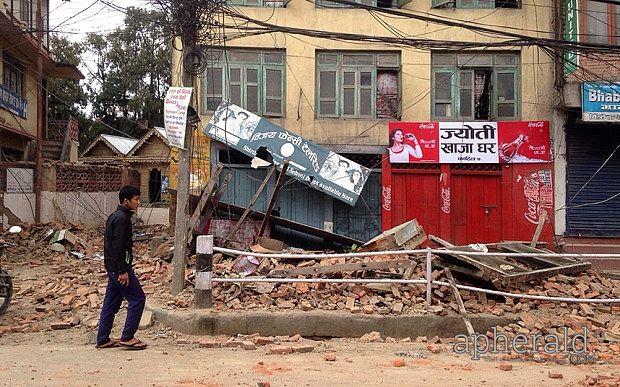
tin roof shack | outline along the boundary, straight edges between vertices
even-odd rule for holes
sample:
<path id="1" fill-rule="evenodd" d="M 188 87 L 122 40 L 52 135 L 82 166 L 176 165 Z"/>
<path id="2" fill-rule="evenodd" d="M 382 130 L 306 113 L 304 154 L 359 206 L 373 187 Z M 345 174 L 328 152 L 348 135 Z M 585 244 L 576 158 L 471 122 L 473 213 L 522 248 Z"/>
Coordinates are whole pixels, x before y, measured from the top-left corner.
<path id="1" fill-rule="evenodd" d="M 127 164 L 131 169 L 139 172 L 141 177 L 140 189 L 143 195 L 143 202 L 148 203 L 148 207 L 159 206 L 163 203 L 168 202 L 167 192 L 169 177 L 170 152 L 171 148 L 164 129 L 159 126 L 151 129 L 140 139 L 104 134 L 97 137 L 85 150 L 80 157 L 80 161 L 90 164 Z"/>

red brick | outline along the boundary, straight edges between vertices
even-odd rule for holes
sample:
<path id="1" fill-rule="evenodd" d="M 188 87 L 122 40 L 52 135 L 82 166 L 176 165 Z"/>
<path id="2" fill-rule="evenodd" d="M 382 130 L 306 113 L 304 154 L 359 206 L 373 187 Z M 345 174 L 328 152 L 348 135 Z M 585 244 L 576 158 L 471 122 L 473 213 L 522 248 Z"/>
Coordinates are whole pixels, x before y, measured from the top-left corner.
<path id="1" fill-rule="evenodd" d="M 274 354 L 289 354 L 293 353 L 293 347 L 287 346 L 273 346 L 269 348 L 269 354 L 273 355 Z"/>

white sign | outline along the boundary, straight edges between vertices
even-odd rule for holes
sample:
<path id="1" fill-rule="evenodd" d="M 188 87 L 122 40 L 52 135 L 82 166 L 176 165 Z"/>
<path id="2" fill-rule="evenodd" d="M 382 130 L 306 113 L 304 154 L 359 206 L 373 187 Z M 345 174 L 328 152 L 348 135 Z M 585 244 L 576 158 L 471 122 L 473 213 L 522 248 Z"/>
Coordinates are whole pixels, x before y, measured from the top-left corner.
<path id="1" fill-rule="evenodd" d="M 7 168 L 7 184 L 6 193 L 33 193 L 33 170 L 25 168 Z"/>
<path id="2" fill-rule="evenodd" d="M 497 122 L 439 122 L 439 140 L 440 144 L 439 155 L 439 159 L 440 163 L 499 163 L 498 155 Z"/>
<path id="3" fill-rule="evenodd" d="M 189 87 L 171 87 L 166 94 L 164 105 L 164 123 L 166 134 L 170 144 L 179 148 L 185 148 L 184 143 L 187 118 L 187 112 L 193 88 Z"/>

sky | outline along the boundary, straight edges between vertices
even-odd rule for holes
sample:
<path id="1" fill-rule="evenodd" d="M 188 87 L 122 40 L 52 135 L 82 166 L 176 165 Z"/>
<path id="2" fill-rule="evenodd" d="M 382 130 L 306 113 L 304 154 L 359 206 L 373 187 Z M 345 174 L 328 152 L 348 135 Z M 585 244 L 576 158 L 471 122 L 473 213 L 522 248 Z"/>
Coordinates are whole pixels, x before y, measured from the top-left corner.
<path id="1" fill-rule="evenodd" d="M 57 30 L 63 35 L 75 41 L 81 40 L 90 32 L 106 33 L 123 24 L 124 14 L 120 11 L 116 10 L 112 7 L 99 0 L 50 0 L 50 25 L 52 30 Z M 121 1 L 113 0 L 106 0 L 105 3 L 126 7 L 132 6 L 137 7 L 151 7 L 148 0 L 125 0 Z"/>

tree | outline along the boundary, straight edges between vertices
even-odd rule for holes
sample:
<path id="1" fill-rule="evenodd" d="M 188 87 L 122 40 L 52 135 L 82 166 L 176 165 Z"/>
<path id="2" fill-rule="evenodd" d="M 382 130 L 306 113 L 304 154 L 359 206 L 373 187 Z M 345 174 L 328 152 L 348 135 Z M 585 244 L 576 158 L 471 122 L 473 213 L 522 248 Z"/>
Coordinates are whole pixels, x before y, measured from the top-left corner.
<path id="1" fill-rule="evenodd" d="M 88 100 L 88 96 L 77 80 L 64 79 L 60 78 L 52 78 L 48 80 L 47 88 L 50 96 L 48 100 L 48 118 L 53 119 L 67 120 L 70 116 L 83 118 L 82 110 L 86 107 Z M 84 51 L 84 47 L 82 44 L 69 41 L 67 38 L 54 35 L 50 35 L 50 51 L 55 61 L 78 66 L 81 62 Z"/>
<path id="2" fill-rule="evenodd" d="M 170 81 L 171 58 L 169 50 L 167 25 L 163 12 L 129 7 L 123 25 L 106 35 L 90 34 L 85 44 L 89 53 L 95 57 L 95 69 L 89 69 L 89 99 L 92 106 L 92 116 L 104 125 L 94 123 L 92 131 L 121 132 L 137 137 L 144 133 L 145 128 L 163 124 L 163 100 Z"/>

